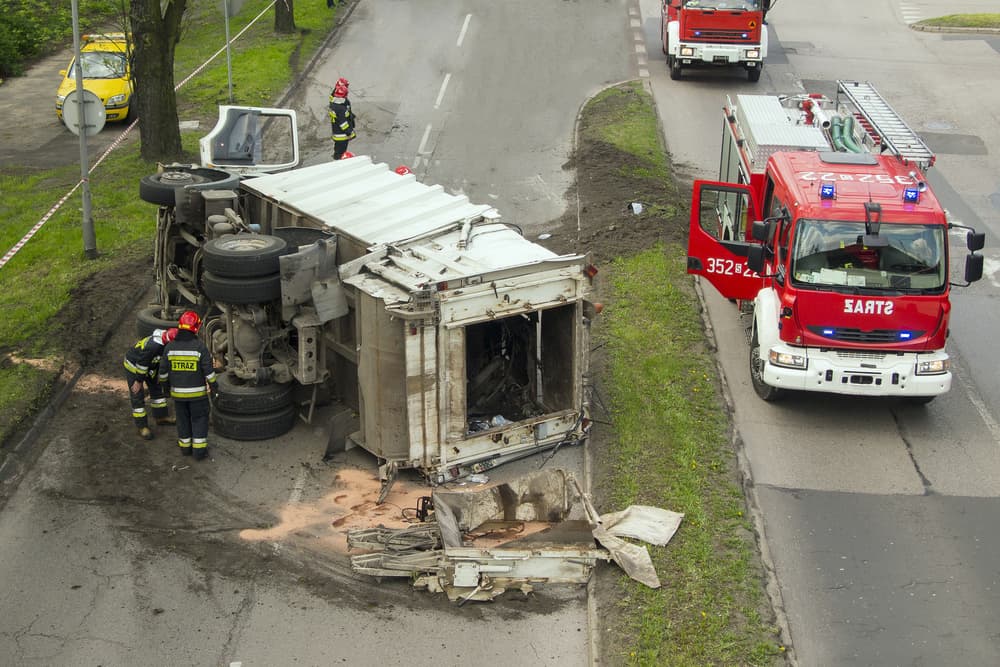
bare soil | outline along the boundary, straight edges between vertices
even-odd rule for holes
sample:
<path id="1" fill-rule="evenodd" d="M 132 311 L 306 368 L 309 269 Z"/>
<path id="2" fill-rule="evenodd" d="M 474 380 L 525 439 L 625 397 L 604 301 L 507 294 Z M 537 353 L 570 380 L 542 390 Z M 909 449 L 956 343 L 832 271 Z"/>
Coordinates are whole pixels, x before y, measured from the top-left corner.
<path id="1" fill-rule="evenodd" d="M 53 320 L 53 340 L 63 341 L 67 365 L 61 381 L 82 370 L 78 384 L 45 428 L 42 441 L 58 449 L 63 463 L 71 472 L 70 479 L 52 493 L 106 505 L 108 513 L 152 550 L 167 550 L 187 556 L 201 568 L 230 577 L 250 579 L 261 575 L 306 585 L 319 596 L 364 606 L 371 606 L 371 584 L 359 583 L 342 556 L 330 557 L 343 549 L 334 529 L 346 529 L 358 516 L 379 512 L 372 501 L 379 482 L 370 474 L 348 472 L 341 490 L 350 490 L 352 502 L 345 506 L 335 487 L 324 501 L 293 516 L 275 516 L 223 489 L 209 471 L 196 469 L 177 474 L 181 460 L 168 434 L 159 434 L 154 444 L 144 444 L 134 435 L 120 358 L 135 338 L 134 311 L 151 280 L 125 281 L 123 275 L 149 275 L 151 255 L 125 258 L 119 267 L 93 277 L 75 291 L 66 307 Z M 665 242 L 682 242 L 687 228 L 682 215 L 666 220 L 660 212 L 679 210 L 675 183 L 643 182 L 632 174 L 638 160 L 605 143 L 581 143 L 565 168 L 575 170 L 578 185 L 567 194 L 568 212 L 553 224 L 552 250 L 558 252 L 590 252 L 597 267 L 605 269 L 614 258 Z M 402 603 L 411 608 L 439 604 L 431 595 L 410 593 L 408 586 L 378 588 L 380 604 Z M 597 426 L 590 441 L 597 451 L 608 445 L 608 428 Z M 525 605 L 514 596 L 502 596 L 497 602 L 520 614 Z M 639 196 L 645 211 L 637 216 L 627 206 Z M 598 350 L 593 361 L 598 378 L 604 365 Z M 544 600 L 533 601 L 531 611 L 544 613 Z M 277 555 L 271 544 L 280 538 L 285 548 Z M 39 165 L 47 165 L 45 156 L 39 155 Z M 463 615 L 476 612 L 465 606 Z"/>

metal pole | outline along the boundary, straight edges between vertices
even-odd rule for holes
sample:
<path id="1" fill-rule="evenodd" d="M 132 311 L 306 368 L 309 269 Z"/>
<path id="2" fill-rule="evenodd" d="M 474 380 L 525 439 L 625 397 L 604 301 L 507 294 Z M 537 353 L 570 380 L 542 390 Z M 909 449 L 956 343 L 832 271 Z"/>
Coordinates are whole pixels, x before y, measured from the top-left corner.
<path id="1" fill-rule="evenodd" d="M 72 0 L 71 5 L 74 43 L 75 59 L 76 101 L 80 105 L 79 114 L 80 121 L 79 142 L 82 187 L 81 191 L 82 203 L 82 229 L 84 252 L 86 259 L 94 259 L 98 257 L 95 233 L 91 207 L 91 199 L 89 185 L 89 164 L 87 146 L 87 136 L 89 115 L 86 111 L 86 102 L 83 95 L 84 91 L 80 48 L 79 17 L 78 0 Z"/>
<path id="2" fill-rule="evenodd" d="M 233 102 L 233 93 L 231 57 L 230 40 L 230 26 L 229 22 L 230 10 L 230 5 L 229 0 L 225 0 L 224 2 L 226 49 L 228 83 L 228 100 L 230 104 Z"/>

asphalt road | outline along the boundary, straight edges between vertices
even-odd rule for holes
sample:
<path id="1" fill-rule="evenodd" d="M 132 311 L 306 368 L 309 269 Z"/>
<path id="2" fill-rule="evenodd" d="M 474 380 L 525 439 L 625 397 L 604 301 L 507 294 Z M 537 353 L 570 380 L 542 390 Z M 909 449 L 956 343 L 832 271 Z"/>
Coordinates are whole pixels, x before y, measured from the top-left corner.
<path id="1" fill-rule="evenodd" d="M 93 498 L 85 488 L 71 492 L 80 444 L 69 434 L 42 442 L 43 453 L 0 513 L 0 605 L 0 655 L 19 665 L 141 664 L 150 665 L 465 665 L 469 664 L 582 665 L 588 662 L 587 596 L 585 587 L 555 587 L 498 604 L 456 606 L 444 597 L 413 591 L 407 582 L 374 582 L 345 571 L 342 556 L 322 581 L 292 581 L 265 558 L 225 563 L 230 571 L 212 571 L 169 549 L 151 550 L 142 535 L 160 527 L 121 525 L 103 506 L 137 499 Z M 351 18 L 323 56 L 311 82 L 291 100 L 301 113 L 306 164 L 329 159 L 329 125 L 325 113 L 330 84 L 343 74 L 351 80 L 352 100 L 361 122 L 352 151 L 413 167 L 421 180 L 496 206 L 529 233 L 565 211 L 565 189 L 573 175 L 561 169 L 570 152 L 577 109 L 592 92 L 635 75 L 625 0 L 600 3 L 540 3 L 530 0 L 402 3 L 391 0 L 359 0 Z M 210 467 L 178 466 L 162 470 L 163 484 L 197 484 L 207 476 L 214 493 L 203 500 L 219 512 L 210 526 L 198 526 L 180 517 L 164 517 L 188 530 L 228 533 L 246 527 L 239 537 L 259 543 L 258 552 L 289 557 L 290 541 L 306 539 L 322 546 L 331 531 L 330 513 L 346 481 L 320 460 L 327 445 L 326 415 L 317 415 L 313 428 L 301 425 L 279 443 L 228 443 L 215 439 Z M 84 374 L 75 392 L 101 392 L 120 385 L 120 378 Z M 565 448 L 547 465 L 582 472 L 583 448 Z M 245 523 L 257 511 L 281 519 L 271 531 Z M 376 461 L 354 451 L 353 463 L 374 475 Z M 526 460 L 490 473 L 493 479 L 533 466 Z M 132 342 L 125 330 L 109 343 L 109 349 L 123 349 Z M 387 500 L 401 504 L 402 479 Z M 148 446 L 169 447 L 163 437 Z"/>
<path id="2" fill-rule="evenodd" d="M 994 528 L 1000 521 L 1000 395 L 991 340 L 997 330 L 997 264 L 1000 156 L 991 148 L 1000 142 L 996 72 L 1000 70 L 1000 35 L 954 35 L 914 31 L 906 24 L 943 13 L 996 11 L 990 3 L 974 0 L 947 4 L 886 1 L 863 3 L 779 2 L 769 16 L 772 52 L 758 85 L 720 72 L 685 75 L 684 81 L 670 81 L 659 53 L 659 2 L 640 1 L 651 80 L 671 152 L 696 178 L 716 178 L 722 125 L 721 110 L 727 93 L 831 91 L 836 79 L 870 80 L 939 155 L 929 183 L 956 219 L 987 232 L 986 278 L 972 287 L 955 290 L 950 350 L 958 364 L 953 391 L 922 409 L 900 403 L 803 394 L 774 405 L 759 401 L 749 384 L 746 341 L 732 305 L 704 283 L 705 298 L 719 346 L 719 359 L 734 401 L 736 426 L 753 482 L 750 497 L 757 504 L 793 645 L 792 657 L 803 665 L 983 665 L 1000 663 L 1000 639 L 995 620 L 1000 614 L 998 542 Z M 960 263 L 964 250 L 952 249 Z"/>

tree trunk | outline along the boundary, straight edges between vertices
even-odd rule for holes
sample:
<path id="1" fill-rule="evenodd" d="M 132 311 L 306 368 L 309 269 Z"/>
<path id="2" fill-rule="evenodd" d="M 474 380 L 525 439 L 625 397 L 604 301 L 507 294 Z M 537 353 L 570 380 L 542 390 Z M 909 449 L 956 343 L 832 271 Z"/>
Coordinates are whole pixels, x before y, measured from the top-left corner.
<path id="1" fill-rule="evenodd" d="M 161 13 L 161 0 L 130 0 L 134 58 L 134 89 L 133 100 L 139 120 L 141 157 L 147 160 L 172 161 L 182 158 L 182 151 L 173 72 L 175 48 L 180 36 L 181 19 L 186 8 L 187 0 L 166 0 Z"/>
<path id="2" fill-rule="evenodd" d="M 275 3 L 275 17 L 274 30 L 278 33 L 292 33 L 296 31 L 294 20 L 294 11 L 293 0 L 277 0 Z"/>

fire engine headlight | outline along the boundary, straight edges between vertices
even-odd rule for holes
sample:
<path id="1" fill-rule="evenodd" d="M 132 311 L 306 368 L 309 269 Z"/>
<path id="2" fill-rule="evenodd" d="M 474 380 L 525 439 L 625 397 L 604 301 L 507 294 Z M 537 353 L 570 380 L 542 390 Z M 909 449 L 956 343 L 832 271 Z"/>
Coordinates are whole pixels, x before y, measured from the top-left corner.
<path id="1" fill-rule="evenodd" d="M 745 51 L 745 58 L 750 59 L 758 59 L 760 56 L 760 50 L 755 48 L 756 49 L 749 49 Z"/>
<path id="2" fill-rule="evenodd" d="M 807 369 L 808 362 L 806 356 L 786 352 L 782 352 L 774 350 L 769 350 L 769 360 L 771 364 L 776 366 L 803 370 Z"/>
<path id="3" fill-rule="evenodd" d="M 694 48 L 689 46 L 684 46 L 680 48 L 680 56 L 685 57 L 694 57 Z"/>
<path id="4" fill-rule="evenodd" d="M 950 359 L 937 359 L 939 360 L 925 361 L 917 362 L 916 371 L 916 375 L 935 375 L 947 373 L 950 368 Z"/>

